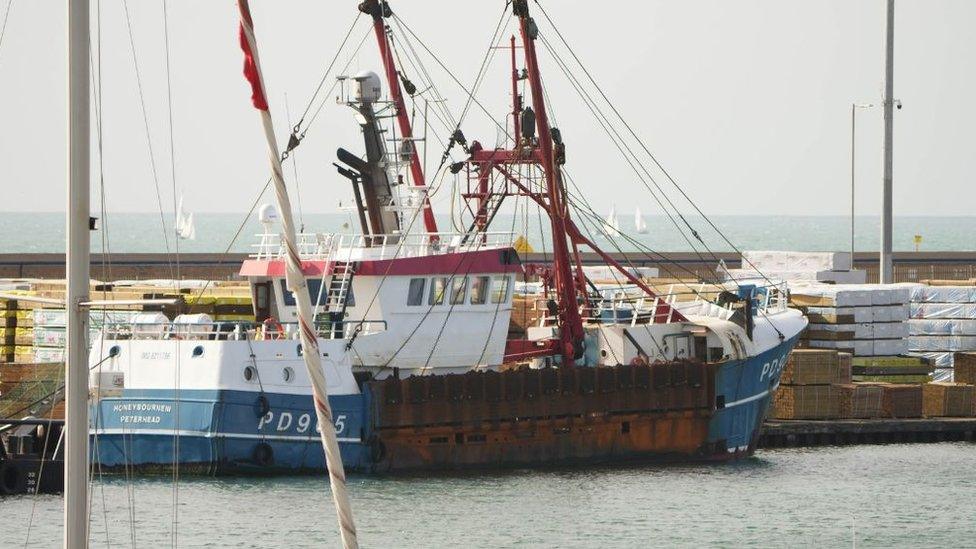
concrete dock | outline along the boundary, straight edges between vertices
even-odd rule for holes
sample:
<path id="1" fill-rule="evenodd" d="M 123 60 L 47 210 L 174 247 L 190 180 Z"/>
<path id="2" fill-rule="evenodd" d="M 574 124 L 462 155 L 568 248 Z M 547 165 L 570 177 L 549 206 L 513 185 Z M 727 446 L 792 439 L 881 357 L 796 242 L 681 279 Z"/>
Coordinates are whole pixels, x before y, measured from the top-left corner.
<path id="1" fill-rule="evenodd" d="M 865 444 L 924 442 L 976 441 L 976 418 L 945 418 L 803 420 L 769 420 L 765 423 L 759 442 L 760 447 L 765 448 Z"/>

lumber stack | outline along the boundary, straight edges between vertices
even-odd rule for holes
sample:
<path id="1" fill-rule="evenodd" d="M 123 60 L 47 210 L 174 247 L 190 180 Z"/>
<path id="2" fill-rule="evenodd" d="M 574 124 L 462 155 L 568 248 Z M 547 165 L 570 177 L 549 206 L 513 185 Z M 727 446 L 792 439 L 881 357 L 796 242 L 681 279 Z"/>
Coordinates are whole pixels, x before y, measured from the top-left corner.
<path id="1" fill-rule="evenodd" d="M 839 416 L 843 418 L 853 418 L 862 419 L 883 417 L 883 408 L 884 388 L 879 385 L 867 383 L 836 384 L 839 391 Z"/>
<path id="2" fill-rule="evenodd" d="M 930 417 L 973 417 L 976 413 L 976 387 L 962 383 L 935 382 L 922 385 L 923 401 L 923 415 Z"/>
<path id="3" fill-rule="evenodd" d="M 33 302 L 16 299 L 2 298 L 0 302 L 0 363 L 9 363 L 32 360 L 31 350 L 33 335 L 33 324 L 32 311 L 34 306 Z M 19 295 L 26 293 L 22 291 L 11 292 Z"/>
<path id="4" fill-rule="evenodd" d="M 923 409 L 922 402 L 922 386 L 917 384 L 903 384 L 879 383 L 883 390 L 882 399 L 882 416 L 888 418 L 921 418 Z"/>
<path id="5" fill-rule="evenodd" d="M 951 286 L 918 286 L 911 289 L 911 318 L 909 322 L 910 330 L 908 340 L 910 354 L 926 358 L 937 367 L 933 377 L 937 381 L 953 381 L 954 352 L 976 351 L 976 286 L 953 285 Z"/>
<path id="6" fill-rule="evenodd" d="M 892 356 L 907 354 L 908 350 L 907 342 L 910 292 L 908 287 L 897 285 L 860 284 L 856 285 L 791 284 L 791 304 L 803 309 L 811 323 L 802 337 L 802 345 L 814 348 L 829 348 L 851 353 L 857 357 Z"/>
<path id="7" fill-rule="evenodd" d="M 780 386 L 774 395 L 771 416 L 776 419 L 833 419 L 841 417 L 841 385 L 851 383 L 851 370 L 850 355 L 831 350 L 807 349 L 798 349 L 793 351 L 787 361 L 780 379 Z"/>
<path id="8" fill-rule="evenodd" d="M 61 363 L 29 364 L 12 363 L 0 365 L 0 417 L 21 417 L 27 415 L 47 416 L 42 414 L 55 402 L 60 398 L 64 377 L 64 367 Z"/>
<path id="9" fill-rule="evenodd" d="M 972 385 L 976 385 L 976 353 L 954 353 L 954 376 L 956 382 Z"/>

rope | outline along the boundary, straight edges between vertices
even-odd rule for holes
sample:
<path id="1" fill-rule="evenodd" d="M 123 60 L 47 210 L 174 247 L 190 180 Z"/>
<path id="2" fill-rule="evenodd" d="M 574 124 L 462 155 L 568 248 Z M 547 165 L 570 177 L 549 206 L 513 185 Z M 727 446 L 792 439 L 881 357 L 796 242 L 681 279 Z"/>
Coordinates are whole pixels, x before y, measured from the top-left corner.
<path id="1" fill-rule="evenodd" d="M 600 94 L 610 108 L 635 140 L 656 166 L 682 196 L 709 225 L 735 252 L 741 254 L 741 250 L 711 221 L 663 166 L 644 143 L 598 84 L 559 30 L 539 1 L 535 0 L 536 4 L 561 41 L 585 74 L 590 82 Z M 742 260 L 747 263 L 763 277 L 772 286 L 773 282 L 744 256 Z"/>
<path id="2" fill-rule="evenodd" d="M 2 26 L 0 26 L 0 46 L 2 46 L 3 38 L 4 38 L 10 11 L 14 0 L 8 0 L 8 2 L 4 12 L 4 14 Z M 0 51 L 2 51 L 1 47 Z"/>
<path id="3" fill-rule="evenodd" d="M 147 110 L 134 40 L 130 13 L 128 9 L 128 0 L 123 0 L 122 3 L 128 34 L 130 49 L 132 55 L 133 63 L 141 109 L 146 140 L 160 220 L 171 278 L 173 277 L 173 265 L 169 258 L 170 252 L 169 239 L 166 229 L 165 216 L 162 203 L 157 166 L 153 149 Z"/>
<path id="4" fill-rule="evenodd" d="M 302 346 L 304 350 L 302 354 L 312 385 L 314 401 L 335 505 L 343 544 L 347 548 L 358 548 L 357 532 L 346 488 L 346 480 L 328 396 L 327 383 L 323 371 L 316 333 L 310 324 L 310 298 L 295 241 L 295 233 L 287 190 L 284 182 L 272 120 L 269 110 L 259 109 L 267 144 L 272 173 L 287 252 L 287 267 L 286 278 L 290 290 L 295 294 Z M 249 6 L 247 0 L 239 0 L 241 28 L 247 46 L 254 68 L 255 85 L 263 95 L 267 97 Z"/>
<path id="5" fill-rule="evenodd" d="M 173 435 L 172 468 L 172 489 L 171 546 L 175 548 L 178 544 L 179 467 L 180 435 L 180 420 L 181 344 L 180 340 L 176 340 L 176 352 L 174 376 L 175 400 L 174 398 L 175 425 Z M 173 118 L 171 72 L 169 29 L 168 20 L 168 0 L 162 0 L 165 60 L 167 106 L 170 153 L 171 187 L 173 205 L 174 227 L 179 223 L 179 215 L 177 203 L 177 182 L 175 164 L 175 146 Z M 180 294 L 181 267 L 180 258 L 180 237 L 176 235 L 174 239 L 175 255 L 176 292 Z"/>

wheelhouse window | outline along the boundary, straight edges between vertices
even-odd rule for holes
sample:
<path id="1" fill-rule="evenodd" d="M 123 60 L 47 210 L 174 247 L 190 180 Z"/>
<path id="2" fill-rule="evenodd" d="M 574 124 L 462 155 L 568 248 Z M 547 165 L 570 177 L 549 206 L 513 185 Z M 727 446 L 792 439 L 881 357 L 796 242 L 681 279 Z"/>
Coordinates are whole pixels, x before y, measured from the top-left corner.
<path id="1" fill-rule="evenodd" d="M 428 302 L 428 305 L 439 305 L 443 304 L 447 287 L 447 277 L 436 277 L 431 280 Z"/>
<path id="2" fill-rule="evenodd" d="M 318 303 L 320 307 L 326 305 L 328 294 L 328 286 L 322 286 L 322 278 L 307 278 L 306 281 L 311 303 L 313 307 Z M 292 292 L 287 289 L 287 285 L 285 279 L 280 279 L 280 286 L 284 304 L 287 306 L 296 306 L 296 301 Z M 355 306 L 355 299 L 352 284 L 349 284 L 346 291 L 346 306 Z M 319 293 L 321 289 L 321 297 Z"/>
<path id="3" fill-rule="evenodd" d="M 423 304 L 424 293 L 426 282 L 426 278 L 412 278 L 409 283 L 407 306 L 419 306 Z"/>
<path id="4" fill-rule="evenodd" d="M 452 279 L 451 298 L 451 305 L 464 304 L 465 300 L 467 281 L 467 277 L 456 277 Z"/>
<path id="5" fill-rule="evenodd" d="M 470 304 L 475 305 L 485 304 L 487 300 L 487 293 L 489 288 L 490 278 L 486 276 L 478 276 L 472 278 L 471 282 L 470 297 Z"/>
<path id="6" fill-rule="evenodd" d="M 321 302 L 325 303 L 326 291 L 322 286 L 322 281 L 318 278 L 307 278 L 306 282 L 312 305 L 314 306 L 319 296 L 319 290 L 322 289 L 322 293 Z M 296 306 L 296 301 L 293 293 L 288 290 L 286 281 L 281 278 L 280 283 L 281 292 L 285 306 Z"/>
<path id="7" fill-rule="evenodd" d="M 492 298 L 491 303 L 496 304 L 508 302 L 510 281 L 509 276 L 495 276 L 492 285 Z"/>

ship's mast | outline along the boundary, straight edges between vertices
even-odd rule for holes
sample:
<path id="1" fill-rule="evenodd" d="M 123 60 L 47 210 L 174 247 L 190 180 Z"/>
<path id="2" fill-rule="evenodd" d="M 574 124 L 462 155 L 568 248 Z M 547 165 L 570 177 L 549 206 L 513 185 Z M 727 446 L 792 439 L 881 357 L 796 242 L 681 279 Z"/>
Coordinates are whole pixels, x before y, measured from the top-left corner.
<path id="1" fill-rule="evenodd" d="M 68 548 L 83 548 L 88 546 L 88 359 L 88 310 L 84 303 L 88 301 L 90 269 L 89 226 L 90 189 L 89 36 L 89 0 L 69 0 L 67 4 L 68 64 L 68 177 L 66 229 L 66 302 L 67 316 L 65 362 L 65 418 L 64 491 L 64 530 L 63 547 Z"/>
<path id="2" fill-rule="evenodd" d="M 373 19 L 374 31 L 380 52 L 389 89 L 396 113 L 396 117 L 404 149 L 409 150 L 411 175 L 415 186 L 425 187 L 426 183 L 421 160 L 414 139 L 410 121 L 403 97 L 400 78 L 393 55 L 384 18 L 391 16 L 392 12 L 387 2 L 379 0 L 366 0 L 359 5 L 360 11 L 369 14 Z M 423 214 L 425 229 L 430 233 L 437 233 L 437 227 L 429 199 L 425 193 L 423 206 L 424 210 Z M 396 151 L 397 155 L 402 151 Z"/>
<path id="3" fill-rule="evenodd" d="M 569 212 L 565 199 L 561 174 L 554 159 L 553 132 L 549 123 L 535 46 L 538 30 L 529 13 L 527 0 L 514 0 L 513 10 L 519 21 L 527 72 L 535 115 L 539 147 L 542 157 L 542 168 L 545 174 L 552 233 L 556 292 L 558 296 L 558 315 L 560 322 L 561 353 L 564 365 L 572 366 L 581 349 L 583 331 L 577 298 L 577 286 L 573 279 L 569 253 L 566 223 L 569 217 Z"/>

